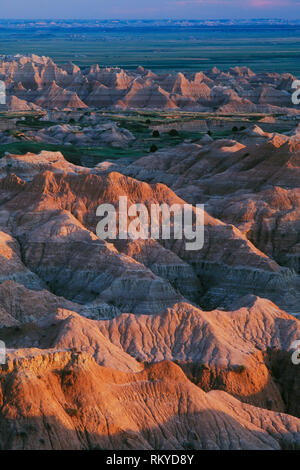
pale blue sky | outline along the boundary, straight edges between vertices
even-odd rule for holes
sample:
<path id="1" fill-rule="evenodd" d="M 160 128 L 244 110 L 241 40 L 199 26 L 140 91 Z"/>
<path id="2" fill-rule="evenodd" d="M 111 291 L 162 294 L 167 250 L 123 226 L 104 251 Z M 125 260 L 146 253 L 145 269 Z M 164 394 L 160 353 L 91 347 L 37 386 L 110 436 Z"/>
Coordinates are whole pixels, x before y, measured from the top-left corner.
<path id="1" fill-rule="evenodd" d="M 0 0 L 1 10 L 1 18 L 33 18 L 96 19 L 129 19 L 146 18 L 151 19 L 166 18 L 181 19 L 185 18 L 192 19 L 221 18 L 256 18 L 271 17 L 295 19 L 300 17 L 300 0 L 9 0 Z"/>

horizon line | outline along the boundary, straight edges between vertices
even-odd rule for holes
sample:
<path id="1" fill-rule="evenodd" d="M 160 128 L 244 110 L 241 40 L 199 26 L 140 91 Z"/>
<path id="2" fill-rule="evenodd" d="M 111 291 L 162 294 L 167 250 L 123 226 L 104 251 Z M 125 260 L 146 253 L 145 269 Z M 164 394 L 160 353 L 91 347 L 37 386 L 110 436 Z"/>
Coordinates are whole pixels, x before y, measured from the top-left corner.
<path id="1" fill-rule="evenodd" d="M 52 17 L 42 18 L 11 18 L 0 18 L 0 22 L 3 21 L 8 21 L 12 20 L 17 21 L 32 21 L 30 20 L 39 21 L 102 21 L 159 21 L 193 21 L 191 22 L 199 21 L 218 21 L 243 20 L 247 21 L 262 20 L 270 20 L 293 21 L 300 21 L 300 17 L 291 19 L 292 18 L 272 17 L 253 17 L 249 18 L 245 17 L 235 18 L 197 18 L 173 18 L 169 17 L 163 18 L 56 18 Z"/>

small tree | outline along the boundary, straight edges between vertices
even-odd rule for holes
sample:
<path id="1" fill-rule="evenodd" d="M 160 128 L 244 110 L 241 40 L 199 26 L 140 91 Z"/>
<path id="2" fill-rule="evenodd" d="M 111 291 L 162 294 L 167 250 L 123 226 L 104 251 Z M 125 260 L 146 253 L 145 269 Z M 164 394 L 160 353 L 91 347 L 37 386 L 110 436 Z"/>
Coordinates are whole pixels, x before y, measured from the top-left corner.
<path id="1" fill-rule="evenodd" d="M 79 411 L 78 409 L 72 408 L 68 408 L 64 411 L 66 411 L 70 417 L 74 417 L 78 415 Z"/>
<path id="2" fill-rule="evenodd" d="M 169 135 L 173 137 L 178 136 L 179 134 L 177 130 L 176 129 L 172 129 L 169 131 Z"/>
<path id="3" fill-rule="evenodd" d="M 158 149 L 156 145 L 154 144 L 152 144 L 150 148 L 150 152 L 156 152 Z"/>
<path id="4" fill-rule="evenodd" d="M 152 136 L 156 138 L 160 137 L 160 134 L 158 130 L 154 130 L 152 134 Z"/>
<path id="5" fill-rule="evenodd" d="M 238 129 L 235 125 L 232 129 L 232 132 L 237 132 L 238 130 Z"/>

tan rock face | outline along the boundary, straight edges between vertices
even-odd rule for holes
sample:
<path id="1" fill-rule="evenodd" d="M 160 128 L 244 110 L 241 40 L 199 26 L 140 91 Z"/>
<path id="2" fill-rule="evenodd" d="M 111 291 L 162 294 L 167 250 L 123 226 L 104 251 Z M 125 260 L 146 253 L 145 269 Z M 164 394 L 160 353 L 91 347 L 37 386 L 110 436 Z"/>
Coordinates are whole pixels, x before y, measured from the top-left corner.
<path id="1" fill-rule="evenodd" d="M 1 261 L 0 276 L 1 282 L 11 279 L 32 288 L 38 288 L 42 286 L 41 280 L 24 265 L 21 259 L 21 252 L 20 247 L 18 243 L 9 233 L 5 232 L 0 232 L 0 257 Z"/>
<path id="2" fill-rule="evenodd" d="M 244 402 L 269 409 L 299 415 L 297 404 L 297 385 L 293 383 L 297 370 L 292 366 L 290 348 L 293 342 L 300 336 L 299 321 L 279 309 L 269 301 L 252 297 L 241 299 L 240 303 L 246 306 L 228 312 L 220 311 L 204 312 L 187 303 L 181 303 L 157 315 L 143 315 L 123 314 L 114 319 L 96 321 L 83 318 L 84 308 L 80 311 L 74 303 L 80 314 L 58 307 L 60 298 L 56 303 L 49 304 L 48 312 L 32 323 L 26 323 L 15 328 L 15 323 L 4 322 L 1 336 L 9 350 L 13 349 L 21 359 L 25 353 L 20 348 L 39 348 L 35 350 L 74 350 L 93 356 L 98 364 L 122 371 L 139 371 L 142 365 L 167 359 L 177 362 L 190 380 L 205 391 L 214 389 L 226 391 Z M 288 381 L 280 380 L 282 364 L 279 354 L 284 354 L 285 365 L 284 370 Z M 32 293 L 23 289 L 24 305 L 32 297 Z M 11 320 L 16 314 L 16 308 L 11 308 Z"/>
<path id="3" fill-rule="evenodd" d="M 27 111 L 36 111 L 40 110 L 39 106 L 33 103 L 23 100 L 12 95 L 9 100 L 7 104 L 7 106 L 8 110 L 12 112 Z"/>
<path id="4" fill-rule="evenodd" d="M 51 85 L 44 92 L 40 94 L 39 98 L 36 100 L 36 104 L 41 107 L 48 108 L 66 109 L 71 108 L 87 108 L 87 105 L 79 98 L 77 94 L 71 91 L 62 88 L 57 85 L 54 80 Z"/>
<path id="5" fill-rule="evenodd" d="M 222 270 L 231 271 L 233 279 L 240 277 L 240 269 L 244 270 L 244 275 L 255 292 L 260 281 L 255 281 L 255 276 L 265 283 L 275 282 L 282 277 L 280 267 L 251 244 L 244 235 L 232 226 L 223 223 L 205 214 L 205 243 L 202 251 L 186 252 L 183 241 L 166 241 L 162 247 L 159 243 L 131 243 L 114 245 L 99 240 L 94 233 L 97 225 L 96 208 L 103 202 L 112 204 L 118 209 L 119 195 L 128 196 L 128 204 L 142 202 L 147 205 L 164 203 L 181 205 L 185 203 L 163 184 L 150 185 L 116 173 L 105 175 L 97 174 L 97 170 L 82 169 L 66 162 L 60 153 L 42 152 L 39 157 L 31 154 L 24 156 L 6 156 L 1 163 L 3 176 L 13 173 L 28 180 L 26 184 L 11 176 L 3 179 L 8 201 L 2 206 L 0 217 L 6 230 L 10 229 L 21 245 L 26 266 L 37 275 L 56 293 L 76 302 L 89 302 L 95 300 L 100 294 L 105 302 L 112 303 L 120 309 L 140 313 L 159 311 L 173 304 L 186 295 L 193 300 L 199 301 L 203 292 L 202 279 L 208 278 L 212 285 L 223 283 Z M 246 287 L 245 293 L 251 292 L 251 288 Z M 244 268 L 240 263 L 244 258 Z"/>
<path id="6" fill-rule="evenodd" d="M 149 157 L 143 157 L 126 167 L 116 167 L 119 171 L 151 183 L 160 182 L 167 184 L 181 197 L 191 203 L 204 203 L 208 213 L 228 224 L 232 224 L 239 229 L 254 246 L 281 266 L 288 268 L 284 275 L 290 276 L 293 271 L 299 275 L 299 182 L 300 178 L 299 141 L 297 137 L 264 132 L 255 125 L 252 130 L 248 129 L 239 133 L 236 137 L 239 141 L 221 139 L 211 142 L 205 142 L 197 144 L 181 145 L 174 149 L 160 151 Z M 299 276 L 295 276 L 291 286 L 277 296 L 266 295 L 289 311 L 296 313 L 299 309 Z M 220 258 L 219 250 L 214 247 L 216 255 Z M 262 292 L 256 291 L 256 295 L 265 296 Z M 230 259 L 234 259 L 234 255 L 231 251 Z M 219 237 L 213 237 L 214 241 Z M 250 265 L 249 261 L 245 264 Z"/>
<path id="7" fill-rule="evenodd" d="M 124 314 L 112 320 L 99 323 L 100 329 L 113 343 L 141 360 L 151 362 L 166 359 L 178 361 L 191 379 L 202 388 L 208 391 L 214 388 L 225 390 L 246 402 L 283 411 L 289 410 L 284 404 L 281 393 L 271 373 L 272 361 L 263 355 L 261 351 L 278 350 L 287 352 L 300 335 L 299 321 L 279 310 L 277 306 L 266 300 L 251 296 L 242 299 L 240 303 L 247 306 L 229 312 L 217 311 L 204 312 L 186 303 L 179 304 L 157 316 L 137 316 Z M 297 400 L 295 396 L 289 403 Z"/>
<path id="8" fill-rule="evenodd" d="M 299 444 L 300 420 L 287 415 L 267 411 L 241 403 L 225 393 L 215 392 L 207 394 L 188 381 L 179 367 L 169 362 L 164 362 L 147 368 L 137 373 L 119 372 L 99 366 L 87 355 L 75 353 L 47 352 L 43 354 L 32 352 L 29 357 L 9 359 L 6 371 L 1 371 L 1 448 L 33 449 L 162 449 L 279 449 L 283 447 L 296 448 Z"/>

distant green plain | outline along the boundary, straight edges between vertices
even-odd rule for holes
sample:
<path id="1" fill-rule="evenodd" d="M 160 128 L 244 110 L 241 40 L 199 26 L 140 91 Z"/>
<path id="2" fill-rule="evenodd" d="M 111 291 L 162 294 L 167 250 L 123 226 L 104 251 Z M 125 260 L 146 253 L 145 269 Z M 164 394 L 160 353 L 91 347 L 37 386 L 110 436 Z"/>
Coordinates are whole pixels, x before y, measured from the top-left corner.
<path id="1" fill-rule="evenodd" d="M 56 31 L 35 28 L 22 31 L 13 29 L 8 31 L 0 27 L 0 54 L 25 54 L 32 53 L 49 56 L 59 63 L 66 62 L 72 60 L 82 68 L 98 62 L 101 66 L 118 66 L 128 69 L 132 69 L 140 65 L 155 70 L 203 70 L 216 66 L 222 69 L 226 69 L 233 66 L 248 66 L 255 71 L 282 72 L 289 72 L 300 76 L 300 26 L 286 27 L 266 27 L 255 27 L 233 28 L 227 27 L 199 28 L 160 30 L 150 28 L 139 30 L 130 29 L 122 31 L 105 29 L 101 30 L 82 28 L 77 31 L 60 28 Z"/>

